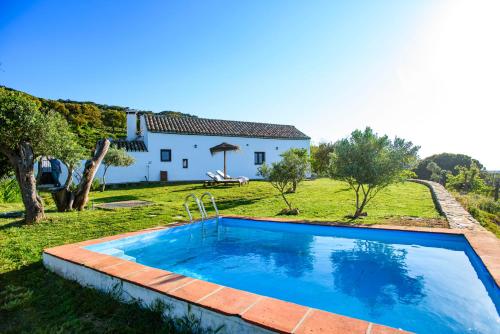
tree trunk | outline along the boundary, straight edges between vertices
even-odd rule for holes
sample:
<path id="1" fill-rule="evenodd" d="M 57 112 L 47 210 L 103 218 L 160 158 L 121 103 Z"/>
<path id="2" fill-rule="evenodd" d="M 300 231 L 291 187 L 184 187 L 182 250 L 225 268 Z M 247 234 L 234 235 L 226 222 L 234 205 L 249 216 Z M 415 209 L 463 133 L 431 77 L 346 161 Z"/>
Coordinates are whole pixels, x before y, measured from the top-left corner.
<path id="1" fill-rule="evenodd" d="M 66 180 L 63 187 L 69 190 L 69 189 L 71 185 L 73 180 L 73 176 L 74 168 L 73 166 L 68 166 L 66 165 L 68 173 Z"/>
<path id="2" fill-rule="evenodd" d="M 38 161 L 37 168 L 37 170 L 36 181 L 38 185 L 40 183 L 43 171 L 42 166 L 42 158 L 44 157 L 40 157 Z"/>
<path id="3" fill-rule="evenodd" d="M 84 209 L 85 206 L 88 201 L 88 195 L 95 175 L 102 161 L 108 150 L 110 145 L 110 140 L 105 139 L 98 141 L 92 158 L 86 162 L 84 171 L 80 182 L 75 192 L 75 199 L 72 207 L 80 211 Z"/>
<path id="4" fill-rule="evenodd" d="M 102 181 L 101 192 L 104 192 L 106 187 L 106 182 L 105 177 L 107 170 L 109 166 L 107 165 L 103 165 L 105 166 L 104 169 L 102 177 Z"/>
<path id="5" fill-rule="evenodd" d="M 282 197 L 289 209 L 290 210 L 292 210 L 292 206 L 290 202 L 287 199 L 285 195 L 285 189 L 287 188 L 282 188 L 284 189 L 279 189 L 280 193 Z"/>
<path id="6" fill-rule="evenodd" d="M 33 149 L 29 143 L 23 142 L 18 147 L 17 152 L 4 149 L 1 150 L 8 158 L 15 171 L 16 178 L 19 184 L 20 189 L 24 206 L 25 206 L 25 222 L 30 224 L 41 221 L 44 217 L 44 210 L 42 198 L 37 194 L 36 185 L 36 181 L 34 173 L 34 163 L 35 159 Z"/>
<path id="7" fill-rule="evenodd" d="M 365 193 L 364 188 L 365 187 L 361 186 L 362 194 L 363 198 L 362 196 L 361 204 L 359 204 L 359 186 L 356 195 L 356 210 L 353 218 L 357 218 L 361 216 L 365 216 L 367 214 L 363 212 L 363 211 L 365 207 L 368 202 L 368 197 L 370 193 L 371 189 L 370 189 L 366 192 Z"/>
<path id="8" fill-rule="evenodd" d="M 98 141 L 92 158 L 86 162 L 82 177 L 77 188 L 74 192 L 69 190 L 69 185 L 52 193 L 52 196 L 56 204 L 58 211 L 62 212 L 74 209 L 81 211 L 83 210 L 88 201 L 88 196 L 92 183 L 92 182 L 99 167 L 110 146 L 110 141 L 106 139 Z"/>
<path id="9" fill-rule="evenodd" d="M 67 188 L 61 188 L 51 193 L 52 197 L 56 205 L 58 211 L 60 212 L 64 212 L 69 211 L 73 208 L 74 196 L 73 192 L 68 190 Z"/>

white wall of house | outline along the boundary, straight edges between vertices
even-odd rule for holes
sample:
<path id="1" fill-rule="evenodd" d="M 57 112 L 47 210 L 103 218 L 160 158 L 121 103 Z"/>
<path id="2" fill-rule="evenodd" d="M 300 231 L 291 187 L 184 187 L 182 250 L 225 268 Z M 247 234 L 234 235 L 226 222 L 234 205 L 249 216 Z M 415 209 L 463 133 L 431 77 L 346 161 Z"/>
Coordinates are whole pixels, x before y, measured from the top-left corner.
<path id="1" fill-rule="evenodd" d="M 147 175 L 149 165 L 149 181 L 160 181 L 160 171 L 167 171 L 169 180 L 174 181 L 203 180 L 209 179 L 206 175 L 207 171 L 223 170 L 223 152 L 212 155 L 208 149 L 224 142 L 240 146 L 240 151 L 227 152 L 227 173 L 232 176 L 246 176 L 252 179 L 258 178 L 257 173 L 258 166 L 254 162 L 254 152 L 265 152 L 266 162 L 270 163 L 281 160 L 280 154 L 291 148 L 304 148 L 309 150 L 310 146 L 309 140 L 294 140 L 253 138 L 210 136 L 169 134 L 148 132 L 147 136 L 148 146 L 148 152 L 129 152 L 136 160 L 135 165 L 125 168 L 112 168 L 108 170 L 109 175 L 108 179 L 110 183 L 117 183 L 143 181 Z M 161 162 L 160 153 L 161 149 L 171 149 L 171 162 Z M 188 159 L 188 168 L 183 168 L 183 159 Z"/>
<path id="2" fill-rule="evenodd" d="M 135 163 L 128 167 L 109 167 L 106 176 L 107 184 L 152 181 L 160 181 L 160 171 L 168 171 L 168 181 L 179 181 L 208 180 L 207 171 L 214 172 L 218 169 L 223 170 L 223 152 L 212 155 L 209 150 L 213 146 L 226 142 L 240 147 L 240 151 L 227 152 L 227 173 L 231 176 L 246 176 L 252 179 L 258 179 L 257 172 L 259 166 L 254 163 L 254 152 L 265 152 L 266 164 L 281 160 L 280 154 L 291 148 L 302 148 L 310 150 L 310 140 L 296 140 L 249 138 L 235 137 L 187 135 L 156 133 L 147 133 L 148 139 L 148 152 L 127 152 L 135 158 Z M 171 162 L 161 162 L 160 149 L 171 149 Z M 60 178 L 62 184 L 66 178 L 67 173 L 63 165 L 63 171 Z M 104 169 L 101 164 L 96 176 L 101 179 Z M 183 159 L 188 159 L 188 168 L 183 168 Z M 83 161 L 78 172 L 82 172 L 85 161 Z"/>
<path id="3" fill-rule="evenodd" d="M 240 150 L 227 153 L 227 173 L 231 176 L 245 176 L 251 179 L 258 179 L 257 171 L 260 166 L 255 164 L 254 152 L 265 152 L 266 164 L 281 160 L 280 154 L 292 148 L 302 148 L 310 150 L 310 139 L 273 139 L 218 136 L 194 135 L 159 133 L 149 132 L 145 126 L 144 117 L 141 115 L 140 124 L 142 134 L 141 138 L 136 138 L 136 114 L 129 113 L 127 119 L 127 140 L 139 139 L 144 140 L 149 152 L 127 152 L 135 158 L 135 163 L 128 167 L 109 167 L 106 176 L 106 182 L 110 184 L 115 183 L 124 183 L 150 181 L 160 181 L 160 171 L 167 171 L 169 181 L 189 181 L 208 180 L 207 171 L 223 170 L 224 163 L 222 151 L 212 155 L 209 149 L 224 142 L 239 146 Z M 161 161 L 161 149 L 171 149 L 171 161 Z M 101 164 L 96 176 L 102 178 L 104 169 Z M 64 169 L 59 182 L 64 183 L 67 173 Z M 188 167 L 183 169 L 183 159 L 188 159 Z M 84 161 L 79 170 L 80 174 L 83 169 Z"/>

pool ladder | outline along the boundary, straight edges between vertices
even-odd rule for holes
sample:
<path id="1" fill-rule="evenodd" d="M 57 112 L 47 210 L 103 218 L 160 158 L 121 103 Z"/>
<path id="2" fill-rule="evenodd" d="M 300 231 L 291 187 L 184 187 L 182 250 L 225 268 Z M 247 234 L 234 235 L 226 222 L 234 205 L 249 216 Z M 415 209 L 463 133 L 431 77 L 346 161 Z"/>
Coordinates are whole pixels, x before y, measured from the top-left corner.
<path id="1" fill-rule="evenodd" d="M 189 202 L 190 198 L 193 198 L 197 206 L 201 216 L 202 221 L 208 218 L 208 215 L 205 206 L 203 202 L 204 197 L 209 196 L 209 198 L 214 208 L 216 216 L 216 218 L 219 218 L 219 214 L 217 206 L 215 200 L 214 196 L 209 192 L 204 192 L 200 198 L 199 198 L 193 193 L 187 195 L 184 202 L 184 206 L 188 215 L 190 222 L 192 222 L 193 218 L 189 208 Z"/>

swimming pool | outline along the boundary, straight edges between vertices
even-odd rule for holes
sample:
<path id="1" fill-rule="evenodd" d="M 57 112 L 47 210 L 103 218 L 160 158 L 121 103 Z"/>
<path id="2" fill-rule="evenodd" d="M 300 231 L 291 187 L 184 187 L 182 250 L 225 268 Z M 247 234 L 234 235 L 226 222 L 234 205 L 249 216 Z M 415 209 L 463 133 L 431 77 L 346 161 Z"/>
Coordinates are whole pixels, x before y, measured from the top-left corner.
<path id="1" fill-rule="evenodd" d="M 499 289 L 464 237 L 460 235 L 382 230 L 378 229 L 339 227 L 269 222 L 229 218 L 221 218 L 217 221 L 211 220 L 88 246 L 88 250 L 116 256 L 152 267 L 163 269 L 195 278 L 348 316 L 420 333 L 497 333 L 500 326 L 499 307 L 500 295 Z"/>

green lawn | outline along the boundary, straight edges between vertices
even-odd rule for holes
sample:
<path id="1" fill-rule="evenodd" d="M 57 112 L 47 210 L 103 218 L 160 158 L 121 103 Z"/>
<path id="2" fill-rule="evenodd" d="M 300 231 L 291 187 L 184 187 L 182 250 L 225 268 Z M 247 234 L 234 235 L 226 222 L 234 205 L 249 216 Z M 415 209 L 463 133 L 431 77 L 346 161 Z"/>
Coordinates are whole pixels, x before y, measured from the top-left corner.
<path id="1" fill-rule="evenodd" d="M 94 209 L 81 212 L 56 213 L 49 197 L 45 196 L 47 207 L 47 220 L 37 225 L 27 226 L 14 219 L 0 218 L 0 320 L 0 333 L 39 332 L 171 332 L 172 322 L 161 322 L 160 312 L 153 310 L 140 310 L 136 304 L 125 305 L 114 301 L 110 296 L 82 288 L 76 284 L 62 279 L 44 269 L 40 260 L 43 248 L 167 224 L 187 218 L 182 206 L 185 196 L 192 192 L 200 196 L 206 190 L 200 184 L 183 184 L 185 185 L 148 186 L 91 193 L 91 202 L 95 204 L 114 201 L 137 199 L 154 202 L 151 206 L 127 209 L 111 210 Z M 379 194 L 367 208 L 368 216 L 357 222 L 366 224 L 412 222 L 411 217 L 420 217 L 430 221 L 443 222 L 433 205 L 429 190 L 425 186 L 410 182 L 391 186 Z M 345 216 L 353 212 L 353 194 L 344 184 L 326 179 L 305 182 L 299 186 L 298 193 L 289 195 L 293 205 L 301 209 L 301 214 L 292 218 L 326 221 L 348 222 Z M 208 189 L 215 195 L 221 213 L 266 217 L 275 216 L 285 204 L 269 184 L 264 182 L 251 182 L 249 186 L 237 187 L 216 187 Z M 0 212 L 22 209 L 21 203 L 0 204 Z"/>

